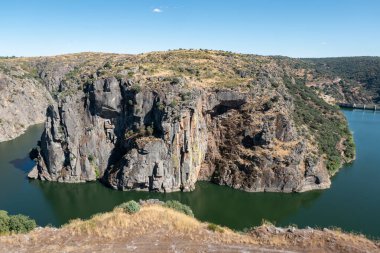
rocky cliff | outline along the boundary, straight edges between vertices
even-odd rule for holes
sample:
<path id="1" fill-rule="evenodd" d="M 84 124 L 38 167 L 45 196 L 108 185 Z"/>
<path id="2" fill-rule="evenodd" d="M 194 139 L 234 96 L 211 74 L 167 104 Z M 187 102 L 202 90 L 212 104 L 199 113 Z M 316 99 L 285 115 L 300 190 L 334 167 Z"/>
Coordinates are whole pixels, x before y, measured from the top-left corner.
<path id="1" fill-rule="evenodd" d="M 300 81 L 292 68 L 282 66 L 277 60 L 270 57 L 234 54 L 216 51 L 181 51 L 128 55 L 86 54 L 47 58 L 35 60 L 31 63 L 42 82 L 56 101 L 47 107 L 45 127 L 39 146 L 31 155 L 38 163 L 28 176 L 44 180 L 66 182 L 84 182 L 98 179 L 112 188 L 123 190 L 147 190 L 167 192 L 194 189 L 197 180 L 206 180 L 247 191 L 270 191 L 297 192 L 330 187 L 330 174 L 346 161 L 353 159 L 352 148 L 347 141 L 351 138 L 344 117 L 336 108 L 327 105 Z M 333 121 L 326 132 L 320 130 Z"/>
<path id="2" fill-rule="evenodd" d="M 0 61 L 0 142 L 12 139 L 20 135 L 26 130 L 28 126 L 39 123 L 43 123 L 46 119 L 45 115 L 48 104 L 54 100 L 41 81 L 33 75 L 25 64 L 23 69 L 18 62 L 16 63 L 12 60 L 7 61 Z"/>

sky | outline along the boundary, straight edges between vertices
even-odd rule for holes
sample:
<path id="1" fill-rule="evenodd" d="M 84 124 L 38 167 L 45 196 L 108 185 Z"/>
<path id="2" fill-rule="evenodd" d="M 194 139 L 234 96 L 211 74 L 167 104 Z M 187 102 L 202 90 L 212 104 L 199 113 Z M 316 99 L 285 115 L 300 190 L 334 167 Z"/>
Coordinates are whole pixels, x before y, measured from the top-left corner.
<path id="1" fill-rule="evenodd" d="M 41 56 L 83 52 L 139 53 L 182 48 L 191 49 L 214 49 L 264 55 L 281 55 L 293 57 L 325 57 L 348 56 L 380 56 L 380 0 L 223 0 L 71 0 L 0 0 L 0 56 Z"/>

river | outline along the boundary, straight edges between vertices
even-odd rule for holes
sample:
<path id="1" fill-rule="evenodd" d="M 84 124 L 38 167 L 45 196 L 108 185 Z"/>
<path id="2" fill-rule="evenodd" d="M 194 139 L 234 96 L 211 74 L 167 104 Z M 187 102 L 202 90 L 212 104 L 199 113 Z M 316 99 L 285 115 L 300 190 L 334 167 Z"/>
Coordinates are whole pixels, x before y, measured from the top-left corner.
<path id="1" fill-rule="evenodd" d="M 198 219 L 219 224 L 240 230 L 260 224 L 263 219 L 268 220 L 279 226 L 295 224 L 299 227 L 339 227 L 347 231 L 359 232 L 371 237 L 380 239 L 380 112 L 356 110 L 344 110 L 355 139 L 357 151 L 357 159 L 351 164 L 344 167 L 332 178 L 332 187 L 328 190 L 289 194 L 281 193 L 248 193 L 204 182 L 197 183 L 195 191 L 188 193 L 177 192 L 168 194 L 141 192 L 122 192 L 109 189 L 99 183 L 65 184 L 28 180 L 26 176 L 28 171 L 33 167 L 33 162 L 29 160 L 28 155 L 29 150 L 34 147 L 42 132 L 42 125 L 31 126 L 25 134 L 13 140 L 0 143 L 0 210 L 5 210 L 12 214 L 22 213 L 35 219 L 39 225 L 49 225 L 59 226 L 75 218 L 87 218 L 96 213 L 112 210 L 114 206 L 126 201 L 153 198 L 164 200 L 175 199 L 190 206 Z"/>

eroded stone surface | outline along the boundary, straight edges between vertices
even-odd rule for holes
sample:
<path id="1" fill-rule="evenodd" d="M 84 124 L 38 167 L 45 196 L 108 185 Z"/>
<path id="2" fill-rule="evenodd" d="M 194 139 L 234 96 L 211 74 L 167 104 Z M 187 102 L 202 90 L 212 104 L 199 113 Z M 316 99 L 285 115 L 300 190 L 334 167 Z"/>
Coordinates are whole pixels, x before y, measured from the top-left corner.
<path id="1" fill-rule="evenodd" d="M 28 176 L 37 179 L 70 183 L 100 180 L 107 185 L 118 190 L 187 191 L 193 190 L 197 180 L 209 180 L 216 183 L 247 191 L 276 191 L 289 192 L 328 188 L 330 184 L 329 174 L 326 168 L 326 156 L 321 152 L 309 125 L 295 125 L 295 91 L 291 91 L 285 83 L 285 79 L 296 85 L 294 70 L 278 62 L 277 58 L 233 54 L 222 52 L 190 51 L 176 51 L 135 56 L 103 54 L 83 54 L 37 59 L 23 59 L 5 62 L 10 73 L 0 75 L 0 89 L 5 85 L 9 88 L 9 78 L 18 82 L 22 79 L 32 81 L 41 86 L 36 97 L 46 93 L 48 98 L 35 105 L 44 113 L 33 120 L 39 121 L 46 116 L 45 127 L 35 158 L 37 165 Z M 343 138 L 338 146 L 344 162 L 345 145 Z M 325 111 L 335 117 L 339 118 L 338 112 Z M 19 69 L 17 73 L 12 73 L 13 69 Z"/>

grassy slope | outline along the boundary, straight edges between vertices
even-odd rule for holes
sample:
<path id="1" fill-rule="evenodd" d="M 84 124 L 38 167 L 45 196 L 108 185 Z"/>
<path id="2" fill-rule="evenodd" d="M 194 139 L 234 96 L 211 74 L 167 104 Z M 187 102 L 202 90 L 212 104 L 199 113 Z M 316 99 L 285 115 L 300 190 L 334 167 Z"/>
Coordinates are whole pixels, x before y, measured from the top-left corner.
<path id="1" fill-rule="evenodd" d="M 176 252 L 207 252 L 213 250 L 217 252 L 256 252 L 260 250 L 267 252 L 300 252 L 366 252 L 379 252 L 379 245 L 361 236 L 330 230 L 316 230 L 282 229 L 276 228 L 271 225 L 264 225 L 246 233 L 238 233 L 226 228 L 222 228 L 210 230 L 211 226 L 179 212 L 157 205 L 143 206 L 139 212 L 131 215 L 125 213 L 118 209 L 111 212 L 97 215 L 87 221 L 75 220 L 59 229 L 51 228 L 45 228 L 37 229 L 25 235 L 17 235 L 0 237 L 0 252 Z"/>

